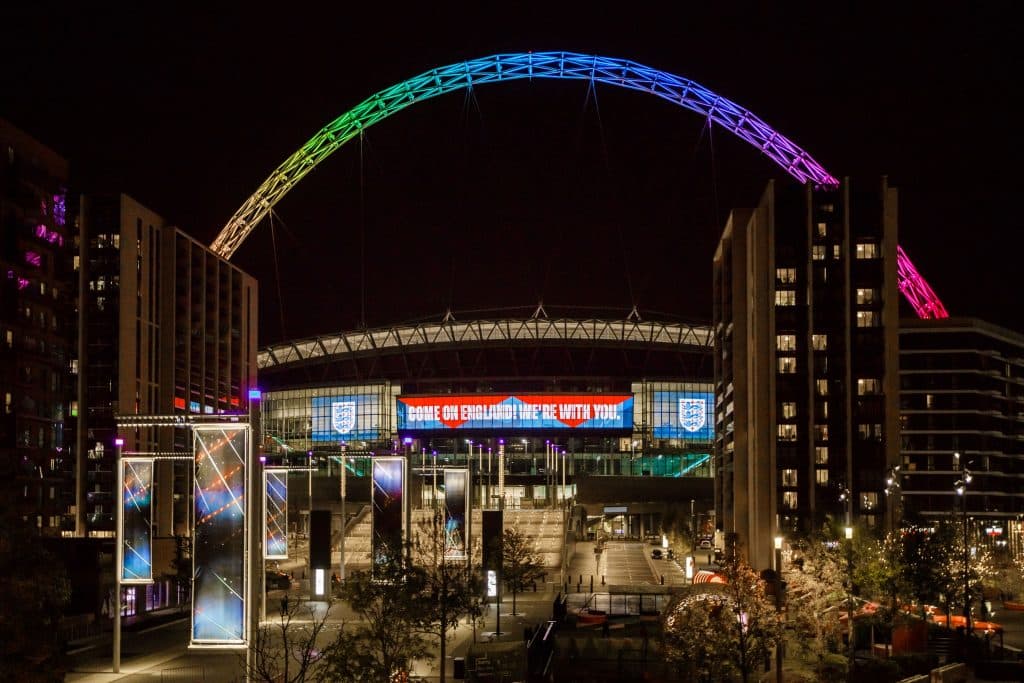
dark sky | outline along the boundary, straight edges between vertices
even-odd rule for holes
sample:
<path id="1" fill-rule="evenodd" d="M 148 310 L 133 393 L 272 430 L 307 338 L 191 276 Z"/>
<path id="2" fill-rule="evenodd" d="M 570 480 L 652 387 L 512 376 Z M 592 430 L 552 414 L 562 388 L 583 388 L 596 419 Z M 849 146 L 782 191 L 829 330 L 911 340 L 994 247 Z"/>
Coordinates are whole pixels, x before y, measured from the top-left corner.
<path id="1" fill-rule="evenodd" d="M 974 315 L 1022 331 L 1024 323 L 1018 302 L 1021 214 L 1018 190 L 1022 147 L 1017 100 L 1021 82 L 1019 25 L 1007 1 L 901 11 L 898 3 L 847 10 L 821 2 L 796 10 L 764 4 L 711 14 L 638 3 L 476 3 L 476 10 L 425 2 L 412 12 L 390 2 L 370 10 L 283 3 L 265 12 L 253 6 L 191 14 L 177 4 L 124 6 L 108 3 L 7 3 L 0 11 L 0 114 L 70 159 L 77 189 L 126 192 L 206 243 L 272 170 L 323 126 L 374 92 L 438 66 L 503 52 L 563 50 L 626 58 L 694 80 L 750 110 L 802 147 L 834 174 L 873 184 L 884 173 L 901 192 L 900 241 L 954 315 Z M 542 81 L 488 85 L 421 103 L 383 121 L 323 163 L 276 206 L 275 231 L 264 221 L 232 259 L 260 279 L 262 342 L 440 316 L 449 306 L 464 320 L 472 309 L 534 306 L 542 298 L 552 314 L 567 306 L 604 308 L 624 316 L 635 302 L 647 317 L 710 318 L 710 260 L 729 208 L 751 205 L 768 179 L 791 180 L 751 147 L 689 112 L 650 96 L 586 82 Z"/>

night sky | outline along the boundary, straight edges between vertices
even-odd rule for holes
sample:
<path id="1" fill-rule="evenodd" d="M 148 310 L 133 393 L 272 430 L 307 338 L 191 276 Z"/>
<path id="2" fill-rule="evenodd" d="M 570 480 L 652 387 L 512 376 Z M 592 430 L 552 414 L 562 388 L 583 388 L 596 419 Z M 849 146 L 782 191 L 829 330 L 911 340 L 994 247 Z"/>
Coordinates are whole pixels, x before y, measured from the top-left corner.
<path id="1" fill-rule="evenodd" d="M 434 67 L 504 52 L 563 50 L 623 58 L 689 78 L 749 109 L 806 150 L 832 173 L 875 186 L 883 173 L 900 189 L 900 242 L 954 315 L 970 315 L 1024 331 L 1018 296 L 1022 214 L 1017 189 L 1022 146 L 1017 98 L 1021 83 L 1020 30 L 1009 2 L 899 12 L 896 2 L 847 14 L 835 7 L 799 13 L 767 4 L 717 14 L 624 4 L 478 3 L 476 9 L 438 10 L 429 2 L 410 12 L 391 2 L 366 12 L 340 2 L 327 10 L 290 2 L 262 15 L 252 4 L 202 15 L 165 2 L 156 9 L 100 3 L 62 3 L 58 9 L 8 2 L 0 12 L 0 114 L 72 161 L 74 190 L 125 192 L 207 244 L 271 171 L 322 127 L 369 95 Z M 526 314 L 542 299 L 550 314 L 625 315 L 635 303 L 645 318 L 710 319 L 711 257 L 730 207 L 753 205 L 767 180 L 793 182 L 753 148 L 689 111 L 644 94 L 575 80 L 487 85 L 420 103 L 379 123 L 323 163 L 276 206 L 274 231 L 265 220 L 232 258 L 261 282 L 261 344 L 357 327 L 440 318 L 449 307 L 463 320 L 484 308 Z"/>

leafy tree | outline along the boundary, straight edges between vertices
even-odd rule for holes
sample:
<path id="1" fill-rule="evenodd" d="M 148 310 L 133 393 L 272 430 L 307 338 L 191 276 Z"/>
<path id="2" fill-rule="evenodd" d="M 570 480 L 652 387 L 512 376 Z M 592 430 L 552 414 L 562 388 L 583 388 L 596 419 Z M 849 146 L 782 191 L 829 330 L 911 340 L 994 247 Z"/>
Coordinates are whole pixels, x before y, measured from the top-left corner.
<path id="1" fill-rule="evenodd" d="M 327 622 L 330 603 L 320 614 L 313 604 L 290 599 L 287 594 L 281 599 L 281 608 L 276 620 L 271 619 L 272 625 L 255 629 L 250 645 L 251 661 L 246 661 L 246 654 L 239 655 L 243 671 L 246 671 L 248 680 L 266 683 L 297 683 L 327 681 L 335 680 L 328 675 L 328 665 L 334 645 L 319 643 Z"/>
<path id="2" fill-rule="evenodd" d="M 696 589 L 679 598 L 667 609 L 662 627 L 666 655 L 698 679 L 711 681 L 726 680 L 736 674 L 746 683 L 750 675 L 782 640 L 782 626 L 773 600 L 767 596 L 765 583 L 753 569 L 739 561 L 737 552 L 731 552 L 722 572 L 729 583 L 721 587 Z"/>
<path id="3" fill-rule="evenodd" d="M 797 548 L 790 566 L 790 571 L 786 572 L 788 612 L 789 622 L 798 636 L 794 640 L 802 653 L 812 659 L 816 674 L 821 678 L 834 666 L 834 656 L 842 651 L 843 628 L 839 618 L 839 609 L 846 599 L 844 584 L 846 573 L 845 562 L 841 555 L 838 544 L 830 534 L 817 535 L 808 541 L 796 543 Z"/>
<path id="4" fill-rule="evenodd" d="M 0 681 L 61 681 L 65 675 L 58 626 L 70 596 L 70 585 L 63 564 L 45 549 L 16 509 L 14 502 L 20 498 L 4 490 L 0 495 Z"/>
<path id="5" fill-rule="evenodd" d="M 513 614 L 516 614 L 516 597 L 518 592 L 525 591 L 526 587 L 541 579 L 544 574 L 544 565 L 542 560 L 533 550 L 532 545 L 525 535 L 514 529 L 505 529 L 502 537 L 503 579 L 513 596 Z"/>
<path id="6" fill-rule="evenodd" d="M 483 588 L 479 576 L 470 571 L 469 564 L 464 560 L 452 561 L 445 558 L 446 539 L 440 516 L 436 516 L 431 520 L 424 521 L 416 531 L 413 543 L 414 559 L 423 576 L 422 597 L 423 620 L 421 626 L 422 631 L 438 638 L 441 667 L 440 682 L 444 683 L 446 676 L 445 668 L 448 636 L 457 626 L 462 618 L 468 617 L 474 621 L 482 615 L 482 604 L 480 598 Z"/>
<path id="7" fill-rule="evenodd" d="M 413 659 L 430 659 L 432 655 L 428 640 L 423 635 L 428 617 L 423 598 L 427 584 L 426 572 L 409 562 L 403 553 L 372 570 L 352 572 L 340 588 L 340 596 L 361 617 L 359 622 L 341 630 L 325 657 L 328 680 L 364 683 L 389 683 L 396 674 L 408 671 Z"/>

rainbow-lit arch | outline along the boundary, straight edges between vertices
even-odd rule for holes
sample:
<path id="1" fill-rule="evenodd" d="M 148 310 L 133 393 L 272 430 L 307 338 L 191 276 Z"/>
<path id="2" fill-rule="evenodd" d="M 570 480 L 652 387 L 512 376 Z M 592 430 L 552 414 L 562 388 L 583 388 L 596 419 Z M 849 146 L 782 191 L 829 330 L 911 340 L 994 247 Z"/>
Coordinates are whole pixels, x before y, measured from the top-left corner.
<path id="1" fill-rule="evenodd" d="M 415 103 L 446 93 L 487 83 L 536 78 L 587 80 L 649 93 L 696 112 L 753 145 L 801 183 L 810 182 L 818 186 L 835 187 L 839 182 L 804 151 L 748 110 L 690 80 L 627 60 L 565 52 L 532 52 L 488 56 L 431 70 L 374 94 L 326 126 L 278 167 L 232 217 L 210 246 L 213 251 L 228 259 L 271 208 L 320 162 L 367 127 Z M 946 317 L 945 308 L 900 248 L 898 253 L 901 290 L 921 317 Z"/>

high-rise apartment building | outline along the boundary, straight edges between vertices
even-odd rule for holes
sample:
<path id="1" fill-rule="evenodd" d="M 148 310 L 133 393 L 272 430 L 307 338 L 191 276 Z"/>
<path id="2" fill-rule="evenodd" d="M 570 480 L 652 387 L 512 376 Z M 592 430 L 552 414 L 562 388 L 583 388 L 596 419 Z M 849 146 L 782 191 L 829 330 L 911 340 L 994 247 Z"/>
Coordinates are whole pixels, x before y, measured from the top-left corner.
<path id="1" fill-rule="evenodd" d="M 899 479 L 903 512 L 908 519 L 935 519 L 963 513 L 963 499 L 953 490 L 956 482 L 964 479 L 963 467 L 971 473 L 971 481 L 964 489 L 967 515 L 974 521 L 974 531 L 986 534 L 995 541 L 1006 541 L 1019 553 L 1021 541 L 1021 518 L 1024 513 L 1024 335 L 972 318 L 949 318 L 940 320 L 902 320 L 900 330 L 900 360 L 901 466 Z"/>
<path id="2" fill-rule="evenodd" d="M 897 192 L 884 181 L 868 192 L 845 180 L 836 189 L 797 187 L 781 191 L 769 183 L 756 209 L 732 211 L 714 258 L 714 308 L 716 413 L 716 508 L 721 531 L 737 533 L 752 567 L 769 567 L 775 534 L 813 531 L 827 521 L 879 525 L 885 522 L 885 478 L 898 459 L 897 362 L 898 291 L 896 270 Z"/>
<path id="3" fill-rule="evenodd" d="M 74 504 L 71 480 L 72 445 L 66 441 L 63 426 L 69 411 L 73 410 L 71 399 L 74 383 L 68 373 L 74 332 L 72 302 L 75 285 L 71 261 L 74 228 L 67 211 L 68 161 L 8 122 L 0 119 L 0 481 L 4 482 L 1 494 L 13 504 L 23 521 L 44 536 L 57 536 L 72 529 L 70 505 Z"/>
<path id="4" fill-rule="evenodd" d="M 85 331 L 78 361 L 82 378 L 77 438 L 80 444 L 82 520 L 90 536 L 113 535 L 114 507 L 115 420 L 117 415 L 207 414 L 245 411 L 248 406 L 248 390 L 256 385 L 257 288 L 254 279 L 131 198 L 123 195 L 84 196 L 81 201 L 81 328 Z M 191 510 L 191 463 L 167 459 L 158 461 L 154 481 L 154 542 L 188 534 Z M 142 427 L 118 432 L 125 441 L 122 451 L 188 455 L 192 446 L 188 429 Z"/>

